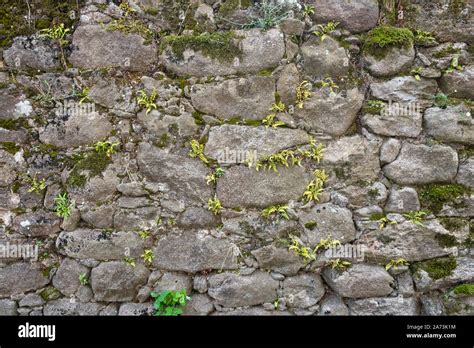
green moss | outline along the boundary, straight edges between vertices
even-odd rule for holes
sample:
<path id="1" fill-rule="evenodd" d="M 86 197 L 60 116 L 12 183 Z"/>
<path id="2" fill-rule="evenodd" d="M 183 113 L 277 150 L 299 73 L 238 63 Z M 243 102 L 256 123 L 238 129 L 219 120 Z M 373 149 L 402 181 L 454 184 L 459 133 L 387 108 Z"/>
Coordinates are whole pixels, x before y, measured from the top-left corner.
<path id="1" fill-rule="evenodd" d="M 434 280 L 444 278 L 451 275 L 457 266 L 456 258 L 452 256 L 449 257 L 439 258 L 425 261 L 416 263 L 412 266 L 412 269 L 415 274 L 422 270 L 426 271 L 430 277 Z"/>
<path id="2" fill-rule="evenodd" d="M 60 292 L 55 288 L 52 286 L 48 286 L 50 287 L 45 288 L 40 294 L 43 300 L 47 301 L 51 299 L 55 299 L 61 296 Z"/>
<path id="3" fill-rule="evenodd" d="M 11 187 L 13 193 L 17 193 L 21 187 L 21 183 L 19 181 L 15 181 L 15 183 L 14 181 Z"/>
<path id="4" fill-rule="evenodd" d="M 469 193 L 469 189 L 462 185 L 458 184 L 430 184 L 422 187 L 419 191 L 420 202 L 421 202 L 423 208 L 428 209 L 435 214 L 440 212 L 444 204 L 451 203 L 466 193 Z"/>
<path id="5" fill-rule="evenodd" d="M 251 0 L 225 0 L 225 2 L 221 4 L 220 8 L 219 9 L 219 15 L 224 16 L 231 14 L 235 11 L 239 9 L 244 9 L 249 7 L 252 5 Z"/>
<path id="6" fill-rule="evenodd" d="M 434 58 L 443 58 L 453 54 L 458 54 L 462 51 L 458 48 L 455 48 L 451 43 L 450 45 L 435 53 L 433 55 Z"/>
<path id="7" fill-rule="evenodd" d="M 374 213 L 370 215 L 370 221 L 379 221 L 385 217 L 386 216 L 382 213 Z"/>
<path id="8" fill-rule="evenodd" d="M 315 221 L 310 221 L 306 223 L 305 223 L 304 227 L 307 229 L 312 230 L 317 226 L 317 222 Z"/>
<path id="9" fill-rule="evenodd" d="M 145 13 L 152 16 L 157 16 L 159 12 L 159 9 L 157 8 L 150 7 L 145 9 Z"/>
<path id="10" fill-rule="evenodd" d="M 274 70 L 273 68 L 266 68 L 268 69 L 264 69 L 260 71 L 259 71 L 257 75 L 261 77 L 267 77 L 271 76 Z"/>
<path id="11" fill-rule="evenodd" d="M 466 220 L 461 218 L 440 218 L 439 220 L 442 226 L 446 229 L 452 232 L 456 232 L 461 230 L 469 224 L 470 223 Z"/>
<path id="12" fill-rule="evenodd" d="M 169 135 L 167 133 L 163 133 L 155 143 L 156 146 L 163 149 L 167 147 L 169 142 Z"/>
<path id="13" fill-rule="evenodd" d="M 3 128 L 9 130 L 17 130 L 21 128 L 30 128 L 26 119 L 21 118 L 19 119 L 1 119 L 0 122 L 0 128 Z"/>
<path id="14" fill-rule="evenodd" d="M 40 153 L 49 155 L 52 159 L 56 159 L 57 158 L 59 153 L 59 149 L 55 146 L 50 144 L 45 144 L 43 143 L 38 146 L 38 150 Z"/>
<path id="15" fill-rule="evenodd" d="M 72 170 L 69 177 L 68 176 L 67 184 L 72 187 L 83 187 L 87 181 L 87 176 L 83 173 L 87 171 L 88 178 L 92 177 L 97 176 L 103 172 L 110 163 L 110 158 L 104 153 L 91 152 L 87 156 L 83 157 L 77 161 Z"/>
<path id="16" fill-rule="evenodd" d="M 195 123 L 195 124 L 200 126 L 205 124 L 205 122 L 202 116 L 202 112 L 201 114 L 199 111 L 194 111 L 192 114 L 193 119 L 194 117 Z"/>
<path id="17" fill-rule="evenodd" d="M 467 147 L 459 151 L 459 157 L 465 157 L 469 158 L 470 157 L 474 157 L 474 146 L 467 146 Z"/>
<path id="18" fill-rule="evenodd" d="M 171 35 L 164 37 L 160 46 L 160 50 L 163 51 L 169 48 L 177 58 L 181 60 L 184 58 L 183 54 L 186 49 L 190 49 L 201 52 L 201 53 L 210 58 L 230 62 L 236 57 L 241 57 L 242 53 L 241 49 L 236 41 L 240 38 L 232 31 L 226 32 L 204 33 L 197 35 Z"/>
<path id="19" fill-rule="evenodd" d="M 450 0 L 449 3 L 449 7 L 448 9 L 450 13 L 451 14 L 455 17 L 458 17 L 464 9 L 466 6 L 468 2 L 468 0 Z"/>
<path id="20" fill-rule="evenodd" d="M 459 295 L 464 295 L 473 296 L 474 294 L 474 284 L 462 284 L 457 286 L 452 290 L 454 294 Z"/>
<path id="21" fill-rule="evenodd" d="M 449 234 L 436 234 L 435 238 L 438 242 L 440 246 L 445 248 L 448 247 L 453 247 L 459 244 L 454 236 Z"/>
<path id="22" fill-rule="evenodd" d="M 20 146 L 13 142 L 0 142 L 0 149 L 2 149 L 8 152 L 13 155 L 15 155 L 21 148 Z"/>
<path id="23" fill-rule="evenodd" d="M 400 28 L 389 26 L 379 26 L 369 31 L 364 39 L 363 46 L 363 50 L 374 57 L 381 59 L 385 57 L 388 51 L 392 48 L 399 48 L 410 47 L 414 41 L 414 36 L 411 30 L 404 28 Z"/>

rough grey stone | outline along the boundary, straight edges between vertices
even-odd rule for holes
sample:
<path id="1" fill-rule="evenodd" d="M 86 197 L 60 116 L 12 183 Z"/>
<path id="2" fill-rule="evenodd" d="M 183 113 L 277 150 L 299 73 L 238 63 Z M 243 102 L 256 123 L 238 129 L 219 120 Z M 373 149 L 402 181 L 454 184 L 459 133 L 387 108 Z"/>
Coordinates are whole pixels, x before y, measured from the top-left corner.
<path id="1" fill-rule="evenodd" d="M 345 49 L 339 45 L 338 41 L 330 37 L 326 37 L 324 41 L 317 37 L 313 36 L 301 46 L 301 50 L 303 61 L 303 68 L 308 75 L 324 78 L 328 76 L 334 78 L 341 77 L 347 74 L 349 70 L 349 57 Z"/>
<path id="2" fill-rule="evenodd" d="M 443 248 L 439 243 L 436 236 L 449 234 L 449 232 L 442 227 L 437 220 L 427 220 L 423 222 L 423 226 L 417 225 L 409 221 L 393 224 L 389 224 L 381 230 L 371 231 L 364 236 L 361 243 L 364 245 L 365 257 L 370 259 L 381 260 L 388 262 L 393 259 L 403 258 L 410 262 L 424 260 L 451 254 L 453 252 L 448 248 Z"/>
<path id="3" fill-rule="evenodd" d="M 41 265 L 37 263 L 14 263 L 1 268 L 0 269 L 0 296 L 4 297 L 22 293 L 44 287 L 49 281 L 42 271 Z"/>
<path id="4" fill-rule="evenodd" d="M 180 291 L 185 289 L 187 294 L 191 293 L 193 286 L 192 280 L 191 276 L 183 273 L 171 272 L 167 272 L 163 274 L 163 275 L 155 285 L 154 291 L 158 293 L 165 291 Z"/>
<path id="5" fill-rule="evenodd" d="M 233 125 L 225 125 L 211 128 L 208 141 L 205 147 L 205 155 L 216 159 L 220 163 L 244 163 L 251 158 L 254 161 L 261 158 L 281 151 L 288 148 L 309 143 L 310 138 L 306 131 L 289 129 L 277 129 L 262 127 L 252 127 Z M 252 158 L 255 152 L 257 158 Z"/>
<path id="6" fill-rule="evenodd" d="M 443 182 L 453 180 L 457 173 L 458 163 L 458 157 L 456 151 L 447 146 L 437 145 L 432 146 L 422 145 L 416 145 L 405 142 L 397 159 L 383 168 L 385 175 L 390 179 L 401 185 L 406 185 L 425 184 L 437 182 Z"/>
<path id="7" fill-rule="evenodd" d="M 133 267 L 120 261 L 113 261 L 111 262 L 105 262 L 92 269 L 90 282 L 93 290 L 95 299 L 98 301 L 125 302 L 134 300 L 140 286 L 145 284 L 149 275 L 149 271 L 143 265 L 139 264 Z"/>
<path id="8" fill-rule="evenodd" d="M 149 70 L 157 62 L 156 55 L 157 48 L 155 44 L 146 45 L 143 37 L 137 34 L 126 34 L 118 30 L 108 31 L 103 28 L 99 25 L 81 25 L 74 32 L 72 42 L 73 49 L 69 61 L 76 67 L 86 69 L 92 69 L 108 67 L 118 67 L 124 70 L 137 71 L 142 71 Z"/>
<path id="9" fill-rule="evenodd" d="M 390 138 L 383 143 L 380 149 L 380 160 L 381 164 L 385 164 L 393 162 L 397 157 L 400 151 L 402 143 L 398 139 Z"/>
<path id="10" fill-rule="evenodd" d="M 120 306 L 118 314 L 120 316 L 148 316 L 152 315 L 154 311 L 153 304 L 151 303 L 124 303 L 120 305 Z"/>
<path id="11" fill-rule="evenodd" d="M 24 298 L 19 301 L 19 306 L 22 307 L 33 307 L 42 306 L 45 302 L 41 297 L 40 295 L 33 293 L 29 293 L 31 294 L 27 294 Z"/>
<path id="12" fill-rule="evenodd" d="M 233 208 L 250 207 L 256 207 L 263 208 L 271 205 L 285 203 L 293 199 L 300 199 L 306 187 L 311 180 L 309 175 L 304 168 L 296 166 L 288 168 L 284 167 L 279 168 L 277 173 L 273 171 L 265 170 L 256 171 L 254 168 L 250 168 L 240 165 L 228 169 L 223 177 L 218 180 L 217 185 L 217 195 L 221 201 L 223 207 Z"/>
<path id="13" fill-rule="evenodd" d="M 349 311 L 342 298 L 336 295 L 332 294 L 327 294 L 320 302 L 320 309 L 319 316 L 330 316 L 334 315 L 345 316 L 349 315 Z"/>
<path id="14" fill-rule="evenodd" d="M 60 68 L 60 54 L 59 47 L 50 40 L 42 37 L 36 34 L 31 36 L 22 36 L 14 38 L 12 46 L 4 51 L 3 55 L 5 62 L 10 68 L 17 69 L 36 69 L 46 71 Z"/>
<path id="15" fill-rule="evenodd" d="M 358 316 L 375 315 L 383 316 L 390 315 L 400 315 L 405 316 L 414 315 L 418 315 L 419 313 L 418 305 L 416 299 L 412 297 L 407 298 L 399 297 L 392 297 L 386 298 L 380 297 L 382 298 L 369 298 L 350 301 L 348 303 L 350 315 L 360 315 Z"/>
<path id="16" fill-rule="evenodd" d="M 372 56 L 368 53 L 364 53 L 363 59 L 369 72 L 373 75 L 379 77 L 387 77 L 396 75 L 401 72 L 409 68 L 413 64 L 415 56 L 415 50 L 412 44 L 411 46 L 402 48 L 392 48 L 387 52 L 385 57 L 381 59 L 377 57 Z"/>
<path id="17" fill-rule="evenodd" d="M 286 278 L 283 282 L 283 295 L 289 308 L 308 308 L 315 305 L 324 295 L 325 289 L 321 277 L 316 274 L 302 274 L 292 277 Z"/>
<path id="18" fill-rule="evenodd" d="M 296 90 L 300 82 L 299 72 L 295 64 L 287 64 L 282 70 L 277 81 L 276 88 L 277 91 L 280 96 L 282 102 L 286 105 L 293 105 L 296 100 Z"/>
<path id="19" fill-rule="evenodd" d="M 199 207 L 189 207 L 179 216 L 177 222 L 180 227 L 194 229 L 215 227 L 221 222 L 213 213 L 206 209 Z"/>
<path id="20" fill-rule="evenodd" d="M 379 14 L 379 6 L 377 0 L 346 1 L 346 0 L 312 0 L 308 2 L 313 5 L 316 9 L 315 13 L 312 16 L 315 20 L 321 23 L 326 23 L 330 21 L 335 21 L 340 22 L 342 27 L 354 33 L 364 32 L 377 25 Z"/>
<path id="21" fill-rule="evenodd" d="M 72 259 L 66 258 L 62 262 L 54 276 L 53 281 L 53 286 L 67 296 L 74 294 L 78 289 L 81 284 L 79 280 L 80 275 L 85 274 L 88 279 L 89 272 L 88 268 L 80 264 L 76 261 Z"/>
<path id="22" fill-rule="evenodd" d="M 474 98 L 474 65 L 466 67 L 460 71 L 456 70 L 453 72 L 448 74 L 444 74 L 441 79 L 441 87 L 443 91 L 451 96 L 455 97 L 464 98 Z"/>
<path id="23" fill-rule="evenodd" d="M 49 316 L 65 316 L 80 315 L 91 316 L 98 315 L 99 311 L 105 307 L 103 305 L 96 303 L 84 303 L 77 301 L 71 301 L 71 299 L 65 298 L 54 300 L 47 303 L 44 308 L 44 315 Z"/>
<path id="24" fill-rule="evenodd" d="M 133 209 L 118 209 L 115 213 L 113 217 L 113 224 L 115 229 L 124 230 L 132 230 L 137 229 L 146 230 L 154 228 L 157 226 L 157 222 L 160 216 L 160 208 L 154 207 L 145 207 Z"/>
<path id="25" fill-rule="evenodd" d="M 262 31 L 258 29 L 253 29 L 242 31 L 235 31 L 236 37 L 236 43 L 241 49 L 241 57 L 235 57 L 232 61 L 228 61 L 221 59 L 213 59 L 198 51 L 196 52 L 191 49 L 185 50 L 183 60 L 178 59 L 169 48 L 165 48 L 160 57 L 163 64 L 169 71 L 181 76 L 190 76 L 227 75 L 241 73 L 255 73 L 267 68 L 275 67 L 283 57 L 285 52 L 285 47 L 283 33 L 276 29 L 271 29 L 267 31 Z"/>
<path id="26" fill-rule="evenodd" d="M 279 248 L 272 244 L 252 251 L 252 255 L 256 258 L 260 268 L 270 270 L 276 271 L 285 275 L 294 275 L 304 266 L 304 262 L 297 254 L 292 251 L 290 251 L 286 248 Z"/>
<path id="27" fill-rule="evenodd" d="M 384 296 L 389 295 L 394 289 L 390 286 L 394 284 L 394 280 L 383 267 L 366 264 L 354 264 L 345 271 L 340 273 L 336 270 L 327 267 L 322 274 L 327 284 L 338 294 L 343 297 L 354 298 L 362 298 Z"/>
<path id="28" fill-rule="evenodd" d="M 403 77 L 396 77 L 390 80 L 378 83 L 372 83 L 370 87 L 373 97 L 387 101 L 407 104 L 410 103 L 418 103 L 422 106 L 432 106 L 432 98 L 436 93 L 438 86 L 435 80 L 427 79 L 422 79 L 419 81 L 412 76 L 405 76 Z"/>
<path id="29" fill-rule="evenodd" d="M 385 206 L 385 210 L 389 212 L 400 213 L 405 213 L 420 210 L 420 204 L 416 190 L 412 188 L 408 187 L 397 188 L 393 187 L 390 192 L 387 202 Z"/>
<path id="30" fill-rule="evenodd" d="M 395 104 L 390 106 L 389 106 L 378 115 L 370 114 L 366 114 L 361 117 L 361 124 L 374 133 L 381 135 L 388 136 L 413 137 L 419 136 L 422 130 L 422 113 L 418 110 L 412 109 L 399 104 Z"/>
<path id="31" fill-rule="evenodd" d="M 70 232 L 62 232 L 57 239 L 56 243 L 56 247 L 59 252 L 65 255 L 73 258 L 86 259 L 90 258 L 98 260 L 122 260 L 125 256 L 134 257 L 138 257 L 142 252 L 144 245 L 142 240 L 137 233 L 131 232 L 108 232 L 97 230 L 80 229 Z"/>
<path id="32" fill-rule="evenodd" d="M 225 239 L 217 239 L 213 237 L 199 234 L 187 233 L 181 236 L 177 235 L 169 235 L 160 239 L 154 251 L 155 257 L 153 265 L 160 269 L 193 273 L 204 270 L 213 269 L 234 269 L 238 268 L 237 261 L 238 250 L 236 245 Z"/>
<path id="33" fill-rule="evenodd" d="M 213 275 L 209 277 L 209 287 L 208 294 L 219 304 L 226 307 L 233 307 L 250 306 L 260 304 L 267 302 L 273 302 L 277 297 L 277 290 L 280 284 L 272 278 L 268 273 L 258 271 L 248 276 L 242 276 L 232 273 L 224 273 Z"/>
<path id="34" fill-rule="evenodd" d="M 194 294 L 191 299 L 186 305 L 183 311 L 183 315 L 194 315 L 192 316 L 201 315 L 208 315 L 214 311 L 214 306 L 212 300 L 207 295 L 203 294 Z"/>
<path id="35" fill-rule="evenodd" d="M 259 77 L 254 77 L 231 79 L 215 84 L 195 85 L 191 88 L 191 100 L 194 107 L 201 112 L 225 119 L 239 118 L 256 120 L 265 118 L 270 112 L 271 105 L 274 101 L 275 85 L 275 81 L 273 77 Z"/>
<path id="36" fill-rule="evenodd" d="M 446 142 L 451 142 L 467 144 L 474 144 L 474 124 L 470 110 L 470 109 L 463 104 L 456 106 L 449 106 L 445 109 L 441 109 L 437 107 L 426 109 L 424 117 L 424 127 L 426 130 L 427 134 L 432 136 L 436 139 Z"/>
<path id="37" fill-rule="evenodd" d="M 17 163 L 15 156 L 1 149 L 0 150 L 0 186 L 6 186 L 12 184 L 16 176 L 15 169 L 20 169 L 22 166 Z"/>
<path id="38" fill-rule="evenodd" d="M 474 189 L 474 158 L 471 157 L 461 162 L 460 163 L 458 173 L 456 178 L 456 182 L 468 187 L 472 189 Z"/>
<path id="39" fill-rule="evenodd" d="M 325 203 L 316 205 L 306 212 L 304 211 L 299 214 L 300 223 L 304 226 L 308 223 L 315 222 L 315 226 L 311 228 L 306 228 L 304 234 L 309 245 L 313 247 L 319 243 L 321 239 L 325 239 L 331 237 L 343 243 L 352 242 L 356 237 L 356 232 L 352 218 L 352 214 L 349 209 L 340 207 L 331 203 Z"/>
<path id="40" fill-rule="evenodd" d="M 346 91 L 345 96 L 341 93 L 328 95 L 326 90 L 321 90 L 314 92 L 310 98 L 304 102 L 304 107 L 301 109 L 296 107 L 294 116 L 296 121 L 302 125 L 316 131 L 320 131 L 333 136 L 340 136 L 346 133 L 355 120 L 360 109 L 361 109 L 364 97 L 356 88 Z"/>
<path id="41" fill-rule="evenodd" d="M 15 301 L 8 299 L 0 299 L 0 316 L 14 316 L 18 315 L 17 310 L 17 304 Z"/>
<path id="42" fill-rule="evenodd" d="M 206 183 L 204 179 L 208 173 L 207 168 L 198 160 L 171 154 L 157 148 L 147 143 L 141 143 L 138 150 L 137 159 L 140 170 L 148 180 L 166 185 L 172 191 L 181 198 L 201 202 L 207 204 L 208 197 L 211 197 L 211 188 Z"/>
<path id="43" fill-rule="evenodd" d="M 39 211 L 40 212 L 22 214 L 17 216 L 13 219 L 13 228 L 16 232 L 32 237 L 46 236 L 55 234 L 60 231 L 61 220 L 56 216 L 58 215 L 49 212 Z"/>

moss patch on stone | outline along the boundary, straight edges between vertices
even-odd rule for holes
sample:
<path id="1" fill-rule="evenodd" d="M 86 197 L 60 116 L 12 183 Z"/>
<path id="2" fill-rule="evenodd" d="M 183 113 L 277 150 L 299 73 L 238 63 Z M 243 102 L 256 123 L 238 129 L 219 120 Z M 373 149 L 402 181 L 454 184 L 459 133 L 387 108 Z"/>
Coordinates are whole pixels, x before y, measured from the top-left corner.
<path id="1" fill-rule="evenodd" d="M 457 295 L 461 295 L 474 296 L 474 284 L 469 284 L 465 283 L 467 284 L 462 284 L 457 286 L 454 288 L 453 289 L 453 293 Z"/>
<path id="2" fill-rule="evenodd" d="M 93 177 L 97 176 L 103 172 L 110 163 L 110 158 L 104 153 L 91 152 L 85 156 L 79 159 L 73 168 L 67 180 L 68 186 L 75 187 L 83 187 L 87 181 L 87 178 Z M 83 173 L 87 172 L 87 176 Z"/>
<path id="3" fill-rule="evenodd" d="M 315 221 L 310 221 L 306 223 L 305 222 L 304 227 L 307 229 L 312 230 L 317 226 L 317 222 Z"/>
<path id="4" fill-rule="evenodd" d="M 442 226 L 446 229 L 452 232 L 456 232 L 461 230 L 470 223 L 466 220 L 461 218 L 440 218 L 439 220 Z"/>
<path id="5" fill-rule="evenodd" d="M 389 26 L 379 26 L 369 31 L 364 38 L 363 47 L 363 51 L 375 57 L 380 59 L 384 58 L 389 50 L 393 48 L 406 48 L 412 46 L 414 42 L 414 36 L 411 30 L 404 28 L 400 28 Z"/>
<path id="6" fill-rule="evenodd" d="M 440 212 L 444 204 L 451 203 L 457 199 L 465 194 L 470 192 L 470 190 L 464 186 L 459 184 L 430 184 L 422 187 L 419 192 L 419 197 L 423 208 L 427 209 L 436 214 Z"/>
<path id="7" fill-rule="evenodd" d="M 8 152 L 13 155 L 15 155 L 21 148 L 20 146 L 13 142 L 0 142 L 0 149 L 2 149 Z"/>
<path id="8" fill-rule="evenodd" d="M 21 128 L 30 128 L 26 119 L 21 118 L 19 119 L 1 119 L 0 122 L 0 128 L 1 128 L 9 130 L 17 130 Z"/>
<path id="9" fill-rule="evenodd" d="M 242 57 L 242 51 L 237 41 L 240 39 L 233 30 L 226 32 L 204 33 L 197 35 L 170 35 L 163 38 L 160 48 L 161 52 L 169 48 L 178 59 L 183 60 L 184 58 L 184 50 L 189 49 L 200 52 L 204 55 L 212 59 L 230 62 L 236 57 Z"/>
<path id="10" fill-rule="evenodd" d="M 440 246 L 443 247 L 447 248 L 456 246 L 458 243 L 456 239 L 453 235 L 447 234 L 436 234 L 435 238 Z"/>
<path id="11" fill-rule="evenodd" d="M 439 258 L 425 261 L 416 263 L 412 266 L 413 268 L 413 273 L 418 273 L 421 269 L 427 272 L 431 279 L 436 280 L 452 275 L 453 271 L 457 266 L 456 258 L 452 256 L 449 257 Z"/>

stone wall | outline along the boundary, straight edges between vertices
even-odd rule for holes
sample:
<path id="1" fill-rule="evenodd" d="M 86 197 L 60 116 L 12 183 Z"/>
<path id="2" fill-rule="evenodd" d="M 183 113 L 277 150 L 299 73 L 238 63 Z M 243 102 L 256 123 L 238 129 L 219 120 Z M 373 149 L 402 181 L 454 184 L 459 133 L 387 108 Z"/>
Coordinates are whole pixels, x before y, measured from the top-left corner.
<path id="1" fill-rule="evenodd" d="M 18 31 L 1 28 L 0 95 L 0 315 L 149 315 L 153 313 L 152 292 L 185 290 L 191 298 L 183 311 L 188 315 L 442 315 L 473 314 L 474 261 L 472 254 L 474 203 L 474 127 L 472 112 L 474 95 L 473 4 L 463 0 L 313 0 L 264 3 L 248 0 L 137 0 L 121 1 L 89 0 L 65 8 L 41 9 L 41 1 L 34 1 L 29 17 L 20 4 L 12 5 L 6 17 Z"/>

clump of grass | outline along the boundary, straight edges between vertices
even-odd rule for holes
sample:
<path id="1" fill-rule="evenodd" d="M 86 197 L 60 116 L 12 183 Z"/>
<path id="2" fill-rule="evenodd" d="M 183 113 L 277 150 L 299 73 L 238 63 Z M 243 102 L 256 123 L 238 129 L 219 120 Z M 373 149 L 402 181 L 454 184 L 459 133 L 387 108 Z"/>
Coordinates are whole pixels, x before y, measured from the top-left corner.
<path id="1" fill-rule="evenodd" d="M 138 105 L 142 106 L 147 109 L 146 110 L 146 114 L 147 114 L 152 110 L 157 108 L 156 100 L 157 96 L 157 92 L 154 88 L 153 90 L 149 95 L 143 90 L 138 91 L 137 99 Z"/>
<path id="2" fill-rule="evenodd" d="M 414 36 L 410 29 L 404 28 L 400 28 L 389 26 L 379 26 L 374 28 L 368 32 L 364 39 L 363 46 L 363 50 L 374 57 L 380 58 L 384 58 L 389 50 L 393 48 L 407 48 L 414 44 Z"/>
<path id="3" fill-rule="evenodd" d="M 311 93 L 309 89 L 310 85 L 308 81 L 302 81 L 298 86 L 296 89 L 296 106 L 301 109 L 304 107 L 304 102 L 311 97 Z"/>
<path id="4" fill-rule="evenodd" d="M 203 162 L 207 164 L 209 163 L 209 159 L 204 155 L 204 144 L 199 143 L 199 141 L 194 139 L 190 141 L 190 143 L 191 149 L 189 153 L 189 156 L 193 158 L 197 158 L 201 160 Z"/>
<path id="5" fill-rule="evenodd" d="M 220 201 L 217 196 L 216 194 L 214 197 L 215 198 L 210 198 L 208 201 L 208 210 L 217 215 L 219 214 L 222 208 L 221 202 Z"/>
<path id="6" fill-rule="evenodd" d="M 308 202 L 314 201 L 317 202 L 319 201 L 319 197 L 324 190 L 323 188 L 326 181 L 327 181 L 328 177 L 324 170 L 317 170 L 313 173 L 315 178 L 315 179 L 310 182 L 306 188 L 303 194 L 303 201 Z"/>
<path id="7" fill-rule="evenodd" d="M 272 214 L 276 214 L 280 217 L 285 218 L 283 219 L 289 220 L 288 211 L 288 206 L 286 205 L 274 205 L 266 208 L 262 210 L 261 215 L 265 218 L 269 218 Z"/>
<path id="8" fill-rule="evenodd" d="M 59 217 L 64 218 L 68 218 L 71 214 L 71 209 L 73 208 L 74 204 L 74 203 L 70 201 L 67 193 L 65 192 L 66 193 L 61 193 L 57 195 L 54 199 L 54 200 L 56 204 L 56 213 Z"/>
<path id="9" fill-rule="evenodd" d="M 327 38 L 328 34 L 332 32 L 336 29 L 339 24 L 339 22 L 338 22 L 331 21 L 326 24 L 325 25 L 321 24 L 318 25 L 318 30 L 313 32 L 313 34 L 317 36 L 323 41 Z"/>

